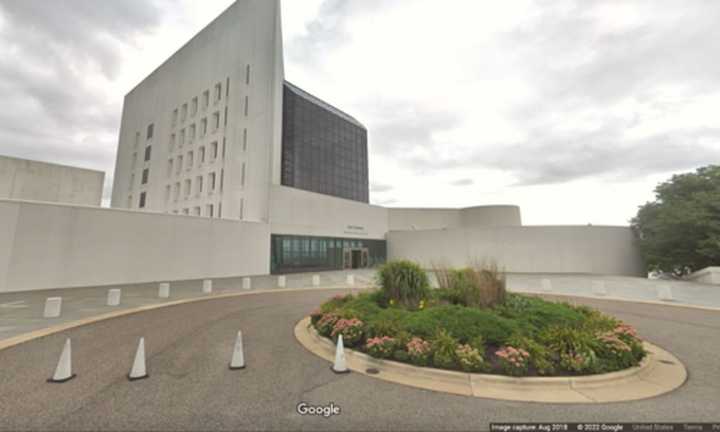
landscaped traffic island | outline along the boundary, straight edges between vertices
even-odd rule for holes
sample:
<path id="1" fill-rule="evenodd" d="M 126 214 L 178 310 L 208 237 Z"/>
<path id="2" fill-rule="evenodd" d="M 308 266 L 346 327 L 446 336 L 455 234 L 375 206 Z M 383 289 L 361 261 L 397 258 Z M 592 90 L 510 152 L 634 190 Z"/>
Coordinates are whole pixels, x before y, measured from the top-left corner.
<path id="1" fill-rule="evenodd" d="M 614 318 L 587 307 L 546 301 L 535 297 L 506 293 L 503 273 L 490 266 L 479 266 L 460 270 L 436 269 L 440 288 L 431 289 L 427 274 L 418 266 L 409 262 L 390 262 L 378 271 L 379 290 L 368 293 L 335 297 L 323 304 L 311 316 L 311 323 L 319 335 L 334 341 L 342 334 L 345 346 L 379 359 L 387 359 L 422 367 L 518 377 L 531 376 L 578 376 L 610 373 L 638 366 L 646 355 L 643 343 L 633 328 Z"/>

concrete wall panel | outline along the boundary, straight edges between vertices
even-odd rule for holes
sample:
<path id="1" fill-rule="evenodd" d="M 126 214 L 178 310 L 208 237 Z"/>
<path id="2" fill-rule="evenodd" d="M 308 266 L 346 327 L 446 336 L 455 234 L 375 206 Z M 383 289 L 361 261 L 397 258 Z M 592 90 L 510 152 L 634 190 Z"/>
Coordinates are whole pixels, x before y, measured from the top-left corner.
<path id="1" fill-rule="evenodd" d="M 510 227 L 476 228 L 422 231 L 390 232 L 388 236 L 389 259 L 405 258 L 417 261 L 429 269 L 433 263 L 457 267 L 464 266 L 474 261 L 493 261 L 512 273 L 580 273 L 635 276 L 645 276 L 645 270 L 630 229 L 622 227 L 590 227 L 586 226 L 568 227 Z"/>
<path id="2" fill-rule="evenodd" d="M 269 273 L 269 257 L 270 237 L 268 225 L 233 221 L 114 210 L 22 202 L 0 201 L 0 227 L 8 227 L 0 230 L 0 281 L 6 280 L 5 286 L 0 285 L 0 291 L 17 291 L 82 286 L 105 285 L 265 274 Z"/>

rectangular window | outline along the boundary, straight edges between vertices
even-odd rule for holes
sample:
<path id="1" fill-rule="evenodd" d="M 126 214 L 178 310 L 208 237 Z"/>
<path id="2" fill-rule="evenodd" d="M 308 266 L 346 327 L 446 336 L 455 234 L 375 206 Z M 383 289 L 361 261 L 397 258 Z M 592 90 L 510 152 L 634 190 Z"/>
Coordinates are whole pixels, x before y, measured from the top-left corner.
<path id="1" fill-rule="evenodd" d="M 132 190 L 134 188 L 135 180 L 135 174 L 131 174 L 130 179 L 129 185 L 129 189 Z"/>
<path id="2" fill-rule="evenodd" d="M 133 170 L 136 168 L 137 164 L 137 152 L 133 153 L 131 161 L 131 169 Z"/>
<path id="3" fill-rule="evenodd" d="M 199 148 L 199 163 L 202 164 L 205 162 L 205 148 L 204 146 Z"/>
<path id="4" fill-rule="evenodd" d="M 221 218 L 222 216 L 222 203 L 218 203 L 218 218 Z"/>
<path id="5" fill-rule="evenodd" d="M 192 169 L 192 168 L 194 164 L 194 154 L 191 150 L 190 152 L 188 152 L 186 163 L 187 167 L 188 170 Z"/>
<path id="6" fill-rule="evenodd" d="M 167 165 L 167 177 L 171 177 L 173 172 L 174 159 L 169 159 Z"/>
<path id="7" fill-rule="evenodd" d="M 230 80 L 229 76 L 226 80 L 226 102 L 229 98 L 230 86 Z"/>
<path id="8" fill-rule="evenodd" d="M 175 126 L 177 123 L 179 111 L 180 110 L 176 109 L 173 111 L 172 118 L 172 126 Z"/>
<path id="9" fill-rule="evenodd" d="M 220 114 L 219 112 L 215 112 L 213 115 L 212 121 L 212 131 L 215 132 L 219 129 L 220 125 Z"/>
<path id="10" fill-rule="evenodd" d="M 224 191 L 223 190 L 224 184 L 224 169 L 221 170 L 220 183 L 220 192 Z"/>
<path id="11" fill-rule="evenodd" d="M 146 204 L 147 195 L 146 192 L 142 192 L 140 196 L 139 204 L 139 208 L 145 208 Z"/>
<path id="12" fill-rule="evenodd" d="M 181 111 L 181 122 L 185 122 L 187 118 L 188 110 L 188 106 L 187 104 L 183 104 Z"/>
<path id="13" fill-rule="evenodd" d="M 191 106 L 191 117 L 193 117 L 197 114 L 198 110 L 198 99 L 199 98 L 195 97 L 192 99 Z"/>
<path id="14" fill-rule="evenodd" d="M 150 124 L 147 129 L 147 140 L 149 140 L 153 138 L 154 132 L 154 124 Z"/>
<path id="15" fill-rule="evenodd" d="M 203 103 L 202 107 L 203 109 L 207 109 L 209 105 L 209 92 L 207 89 L 203 94 Z"/>
<path id="16" fill-rule="evenodd" d="M 248 117 L 249 111 L 249 97 L 247 96 L 245 96 L 245 100 L 244 113 L 245 117 Z"/>
<path id="17" fill-rule="evenodd" d="M 223 84 L 219 83 L 215 85 L 214 103 L 218 103 L 222 98 L 222 85 Z"/>
<path id="18" fill-rule="evenodd" d="M 208 177 L 208 188 L 210 193 L 214 192 L 216 188 L 216 174 L 214 173 L 210 173 Z"/>
<path id="19" fill-rule="evenodd" d="M 179 144 L 179 148 L 181 148 L 183 147 L 185 143 L 186 133 L 185 129 L 183 129 L 180 131 Z"/>
<path id="20" fill-rule="evenodd" d="M 139 147 L 140 141 L 140 136 L 141 136 L 140 132 L 136 132 L 134 146 L 135 150 L 136 149 Z"/>
<path id="21" fill-rule="evenodd" d="M 180 174 L 182 169 L 183 163 L 183 156 L 181 155 L 182 156 L 178 156 L 177 161 L 176 170 L 176 174 Z"/>
<path id="22" fill-rule="evenodd" d="M 210 218 L 213 218 L 214 216 L 214 206 L 211 204 L 206 206 L 206 216 Z"/>
<path id="23" fill-rule="evenodd" d="M 171 186 L 169 185 L 167 185 L 165 191 L 165 201 L 166 205 L 170 200 L 171 196 Z"/>
<path id="24" fill-rule="evenodd" d="M 193 142 L 196 137 L 196 128 L 195 124 L 192 124 L 189 129 L 189 142 L 191 146 Z"/>
<path id="25" fill-rule="evenodd" d="M 148 183 L 149 177 L 149 168 L 148 170 L 147 168 L 143 170 L 142 177 L 142 185 L 146 185 Z"/>
<path id="26" fill-rule="evenodd" d="M 218 142 L 216 141 L 210 144 L 210 160 L 211 162 L 216 160 L 218 155 Z"/>
<path id="27" fill-rule="evenodd" d="M 243 187 L 245 186 L 246 176 L 246 164 L 247 163 L 243 162 L 241 172 L 241 186 Z"/>
<path id="28" fill-rule="evenodd" d="M 196 178 L 196 195 L 199 196 L 202 194 L 203 190 L 203 185 L 204 181 L 203 176 L 199 176 L 197 177 Z"/>
<path id="29" fill-rule="evenodd" d="M 184 183 L 184 195 L 185 199 L 188 199 L 190 197 L 192 190 L 192 183 L 190 179 L 186 179 Z"/>
<path id="30" fill-rule="evenodd" d="M 248 148 L 248 131 L 246 127 L 243 132 L 243 152 L 246 152 Z"/>
<path id="31" fill-rule="evenodd" d="M 202 137 L 204 137 L 207 133 L 207 127 L 208 123 L 207 118 L 203 118 L 201 122 L 200 135 Z"/>
<path id="32" fill-rule="evenodd" d="M 195 207 L 194 210 L 194 216 L 201 216 L 201 207 Z"/>
<path id="33" fill-rule="evenodd" d="M 226 105 L 224 112 L 224 127 L 227 127 L 228 121 L 228 108 Z"/>
<path id="34" fill-rule="evenodd" d="M 179 200 L 180 194 L 181 185 L 180 182 L 176 182 L 174 188 L 174 201 L 176 202 Z"/>
<path id="35" fill-rule="evenodd" d="M 246 85 L 250 85 L 250 78 L 251 70 L 251 66 L 248 64 L 246 67 Z"/>
<path id="36" fill-rule="evenodd" d="M 169 145 L 169 152 L 171 153 L 173 152 L 175 148 L 176 138 L 176 134 L 172 133 L 174 134 L 171 134 Z"/>
<path id="37" fill-rule="evenodd" d="M 221 155 L 222 159 L 225 160 L 226 150 L 226 139 L 224 136 L 223 141 Z"/>
<path id="38" fill-rule="evenodd" d="M 145 150 L 145 153 L 144 160 L 147 162 L 151 160 L 152 151 L 152 147 L 151 146 L 147 146 Z"/>

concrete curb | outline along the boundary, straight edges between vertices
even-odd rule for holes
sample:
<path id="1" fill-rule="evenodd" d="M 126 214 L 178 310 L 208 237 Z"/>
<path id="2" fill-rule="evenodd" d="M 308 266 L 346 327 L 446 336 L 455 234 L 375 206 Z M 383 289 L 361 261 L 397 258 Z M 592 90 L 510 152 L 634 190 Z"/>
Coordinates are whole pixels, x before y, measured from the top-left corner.
<path id="1" fill-rule="evenodd" d="M 312 291 L 332 291 L 339 290 L 358 291 L 368 289 L 364 286 L 346 287 L 348 286 L 333 286 L 335 287 L 278 289 L 228 293 L 218 294 L 151 305 L 143 306 L 136 308 L 108 313 L 54 326 L 9 338 L 0 341 L 0 351 L 37 339 L 80 327 L 103 321 L 155 310 L 198 302 L 209 301 L 226 298 L 241 297 L 241 296 Z"/>
<path id="2" fill-rule="evenodd" d="M 687 372 L 683 364 L 672 354 L 645 341 L 645 347 L 649 354 L 639 366 L 623 371 L 599 375 L 579 377 L 517 378 L 493 375 L 474 374 L 419 367 L 387 360 L 379 360 L 354 350 L 346 350 L 347 367 L 355 372 L 374 378 L 423 389 L 474 397 L 525 402 L 576 404 L 622 402 L 652 398 L 672 391 L 683 385 L 687 378 Z M 335 348 L 331 341 L 320 336 L 310 324 L 310 317 L 299 321 L 294 330 L 296 338 L 302 346 L 312 353 L 328 361 L 333 362 Z M 379 374 L 368 374 L 367 369 L 378 369 Z"/>

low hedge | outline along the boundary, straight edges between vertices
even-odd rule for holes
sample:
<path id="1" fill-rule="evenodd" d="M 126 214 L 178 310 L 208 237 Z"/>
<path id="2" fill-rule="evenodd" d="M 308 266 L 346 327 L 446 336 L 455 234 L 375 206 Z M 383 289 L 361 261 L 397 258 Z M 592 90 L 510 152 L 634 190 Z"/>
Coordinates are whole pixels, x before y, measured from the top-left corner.
<path id="1" fill-rule="evenodd" d="M 596 374 L 621 370 L 637 365 L 646 354 L 642 347 L 642 342 L 632 327 L 590 308 L 546 301 L 539 298 L 509 293 L 502 303 L 489 307 L 470 307 L 454 304 L 447 300 L 447 293 L 441 289 L 430 292 L 426 298 L 411 302 L 388 304 L 386 292 L 380 291 L 352 296 L 337 296 L 324 303 L 312 316 L 312 323 L 321 335 L 335 340 L 342 333 L 347 346 L 380 358 L 387 358 L 418 365 L 455 370 L 522 376 L 564 376 Z"/>

